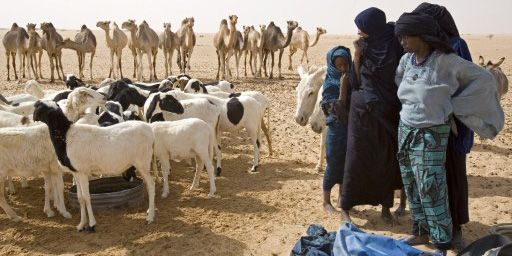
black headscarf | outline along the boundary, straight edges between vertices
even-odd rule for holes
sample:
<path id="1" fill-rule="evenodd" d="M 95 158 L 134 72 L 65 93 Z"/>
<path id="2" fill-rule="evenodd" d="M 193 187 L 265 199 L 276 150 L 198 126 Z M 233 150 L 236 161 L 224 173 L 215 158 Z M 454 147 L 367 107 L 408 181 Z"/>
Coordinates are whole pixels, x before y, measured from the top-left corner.
<path id="1" fill-rule="evenodd" d="M 426 14 L 433 17 L 438 23 L 442 31 L 450 38 L 455 36 L 460 38 L 460 35 L 455 22 L 452 16 L 448 10 L 443 6 L 435 4 L 424 2 L 417 7 L 413 12 Z"/>
<path id="2" fill-rule="evenodd" d="M 399 61 L 404 51 L 394 33 L 394 23 L 386 23 L 386 16 L 383 11 L 375 7 L 371 7 L 363 11 L 357 15 L 354 21 L 359 30 L 369 36 L 363 40 L 364 47 L 361 58 L 361 66 L 360 68 L 361 78 L 359 83 L 355 72 L 355 68 L 351 68 L 349 80 L 352 89 L 362 89 L 365 95 L 366 102 L 380 101 L 393 105 L 399 106 L 400 104 L 396 96 L 396 86 L 394 82 L 395 71 Z"/>
<path id="3" fill-rule="evenodd" d="M 444 53 L 452 53 L 453 51 L 452 47 L 449 45 L 447 36 L 442 32 L 436 20 L 432 17 L 428 15 L 420 13 L 416 13 L 406 13 L 402 14 L 396 22 L 395 29 L 395 34 L 399 36 L 418 36 L 433 48 L 440 51 Z"/>

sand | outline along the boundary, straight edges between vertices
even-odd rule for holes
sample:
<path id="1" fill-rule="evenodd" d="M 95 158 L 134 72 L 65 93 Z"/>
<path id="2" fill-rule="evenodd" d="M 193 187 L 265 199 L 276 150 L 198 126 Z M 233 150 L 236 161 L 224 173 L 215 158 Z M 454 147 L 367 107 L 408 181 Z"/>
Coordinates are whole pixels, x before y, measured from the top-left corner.
<path id="1" fill-rule="evenodd" d="M 207 175 L 203 173 L 199 190 L 188 190 L 193 178 L 193 169 L 182 163 L 173 163 L 170 179 L 170 196 L 166 199 L 159 198 L 162 182 L 157 181 L 156 222 L 147 226 L 144 220 L 147 201 L 142 207 L 124 210 L 96 211 L 97 232 L 93 234 L 78 233 L 75 228 L 79 221 L 79 211 L 72 209 L 73 218 L 68 220 L 58 215 L 48 219 L 43 212 L 43 178 L 29 178 L 30 187 L 22 190 L 16 181 L 17 194 L 8 196 L 8 202 L 24 220 L 18 223 L 11 222 L 4 213 L 0 211 L 0 254 L 17 255 L 31 254 L 166 255 L 288 255 L 295 242 L 312 223 L 322 224 L 329 230 L 338 229 L 341 217 L 326 215 L 321 209 L 321 189 L 322 175 L 314 169 L 319 148 L 319 136 L 308 127 L 300 127 L 293 119 L 295 111 L 295 87 L 299 80 L 297 73 L 287 70 L 288 58 L 286 49 L 283 59 L 283 80 L 245 78 L 241 67 L 240 78 L 234 80 L 238 90 L 259 90 L 271 100 L 271 130 L 275 154 L 271 157 L 266 157 L 267 149 L 264 143 L 259 174 L 249 174 L 253 151 L 245 131 L 223 135 L 224 153 L 222 177 L 216 180 L 218 191 L 214 199 L 207 199 Z M 471 220 L 464 228 L 465 239 L 469 242 L 487 234 L 490 226 L 499 223 L 512 222 L 512 172 L 511 168 L 512 136 L 510 113 L 512 100 L 508 94 L 502 102 L 506 115 L 506 127 L 494 141 L 477 142 L 467 160 Z M 353 216 L 354 223 L 366 231 L 401 238 L 410 230 L 409 214 L 399 219 L 400 224 L 392 227 L 385 224 L 379 218 L 379 207 L 359 206 Z M 214 80 L 216 69 L 216 58 L 211 35 L 199 35 L 192 59 L 192 75 L 207 82 Z M 465 35 L 475 61 L 480 54 L 492 59 L 512 56 L 512 36 L 494 36 L 492 40 L 484 36 Z M 310 64 L 323 65 L 326 51 L 337 44 L 350 45 L 355 36 L 342 36 L 326 35 L 321 38 L 319 44 L 309 50 Z M 110 63 L 104 35 L 101 31 L 96 31 L 98 46 L 94 63 L 94 80 L 87 83 L 97 83 L 107 76 Z M 2 46 L 0 61 L 0 91 L 4 96 L 22 92 L 23 88 L 15 82 L 6 82 L 6 60 Z M 78 73 L 76 54 L 69 50 L 63 50 L 64 73 Z M 65 88 L 63 83 L 48 84 L 49 62 L 45 52 L 43 60 L 44 87 L 54 89 Z M 131 78 L 133 63 L 131 54 L 125 48 L 123 58 L 124 74 Z M 163 54 L 159 52 L 156 72 L 161 79 L 164 75 Z M 511 80 L 512 60 L 507 59 L 502 67 Z M 76 31 L 61 31 L 64 37 L 73 37 Z M 300 59 L 300 52 L 293 57 L 296 65 Z M 66 187 L 71 186 L 70 176 L 66 175 Z M 84 75 L 89 76 L 88 61 Z M 172 71 L 178 72 L 175 62 Z M 0 37 L 7 31 L 1 30 Z"/>

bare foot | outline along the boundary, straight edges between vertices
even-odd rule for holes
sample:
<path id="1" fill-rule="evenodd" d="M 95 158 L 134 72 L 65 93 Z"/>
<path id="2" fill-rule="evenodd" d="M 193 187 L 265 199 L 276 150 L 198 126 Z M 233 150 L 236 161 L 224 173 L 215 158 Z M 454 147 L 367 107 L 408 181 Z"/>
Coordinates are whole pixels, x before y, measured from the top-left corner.
<path id="1" fill-rule="evenodd" d="M 329 214 L 336 214 L 338 211 L 329 203 L 324 203 L 323 206 L 324 211 Z"/>
<path id="2" fill-rule="evenodd" d="M 429 238 L 428 235 L 424 234 L 426 235 L 415 236 L 417 235 L 412 235 L 401 240 L 411 246 L 426 244 L 430 243 L 429 242 Z"/>
<path id="3" fill-rule="evenodd" d="M 401 217 L 405 215 L 405 207 L 403 207 L 399 206 L 394 212 L 394 215 L 397 217 Z"/>
<path id="4" fill-rule="evenodd" d="M 342 219 L 346 222 L 352 223 L 351 217 L 350 216 L 349 211 L 343 210 L 341 211 Z"/>
<path id="5" fill-rule="evenodd" d="M 383 207 L 382 210 L 381 214 L 381 218 L 383 219 L 385 223 L 389 225 L 393 225 L 398 224 L 398 223 L 391 213 L 390 210 L 390 208 L 387 208 Z"/>

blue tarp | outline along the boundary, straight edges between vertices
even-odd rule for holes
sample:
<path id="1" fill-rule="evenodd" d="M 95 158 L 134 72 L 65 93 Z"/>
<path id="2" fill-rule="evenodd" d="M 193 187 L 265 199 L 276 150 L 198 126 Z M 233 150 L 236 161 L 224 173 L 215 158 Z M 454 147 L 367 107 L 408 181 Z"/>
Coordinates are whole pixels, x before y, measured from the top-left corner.
<path id="1" fill-rule="evenodd" d="M 396 240 L 382 235 L 370 234 L 363 232 L 351 223 L 344 223 L 337 233 L 333 249 L 333 255 L 367 256 L 386 256 L 390 255 L 397 256 L 409 256 L 432 255 L 438 255 L 419 250 L 409 245 L 402 241 Z"/>
<path id="2" fill-rule="evenodd" d="M 434 254 L 419 250 L 403 242 L 381 235 L 369 234 L 362 231 L 350 223 L 344 223 L 337 232 L 327 232 L 322 226 L 315 224 L 311 225 L 307 231 L 307 236 L 301 237 L 295 245 L 290 254 L 292 256 L 343 256 L 347 255 L 352 256 L 386 256 L 390 255 L 397 256 L 424 256 L 428 255 L 437 256 L 442 254 Z"/>

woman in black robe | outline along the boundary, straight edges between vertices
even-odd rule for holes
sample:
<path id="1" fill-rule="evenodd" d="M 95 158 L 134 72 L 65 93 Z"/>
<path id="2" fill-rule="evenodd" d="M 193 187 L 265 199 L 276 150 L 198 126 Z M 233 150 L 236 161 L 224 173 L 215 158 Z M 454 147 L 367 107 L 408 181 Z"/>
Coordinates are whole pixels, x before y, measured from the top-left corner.
<path id="1" fill-rule="evenodd" d="M 354 42 L 355 49 L 353 65 L 349 78 L 349 102 L 348 136 L 342 199 L 342 215 L 345 221 L 351 221 L 349 211 L 355 205 L 382 205 L 382 217 L 387 221 L 392 222 L 390 210 L 393 204 L 394 190 L 401 188 L 401 180 L 398 162 L 396 157 L 397 151 L 397 135 L 400 109 L 401 105 L 397 95 L 397 87 L 394 80 L 396 69 L 404 51 L 394 33 L 394 24 L 386 22 L 386 17 L 384 12 L 377 8 L 372 7 L 360 13 L 355 19 L 360 38 Z"/>

